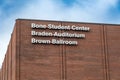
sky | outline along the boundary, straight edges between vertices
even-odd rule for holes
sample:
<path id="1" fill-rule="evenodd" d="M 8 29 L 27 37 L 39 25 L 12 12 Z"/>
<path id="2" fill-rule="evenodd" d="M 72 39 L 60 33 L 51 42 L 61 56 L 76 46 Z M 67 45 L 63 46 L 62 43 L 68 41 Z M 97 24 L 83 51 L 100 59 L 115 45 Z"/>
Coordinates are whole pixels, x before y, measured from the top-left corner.
<path id="1" fill-rule="evenodd" d="M 32 19 L 49 20 L 55 20 L 66 21 L 83 22 L 100 23 L 101 23 L 120 24 L 120 0 L 0 0 L 0 67 L 1 67 L 5 54 L 7 50 L 8 45 L 10 40 L 11 34 L 12 33 L 15 22 L 15 20 L 19 18 L 26 19 Z"/>

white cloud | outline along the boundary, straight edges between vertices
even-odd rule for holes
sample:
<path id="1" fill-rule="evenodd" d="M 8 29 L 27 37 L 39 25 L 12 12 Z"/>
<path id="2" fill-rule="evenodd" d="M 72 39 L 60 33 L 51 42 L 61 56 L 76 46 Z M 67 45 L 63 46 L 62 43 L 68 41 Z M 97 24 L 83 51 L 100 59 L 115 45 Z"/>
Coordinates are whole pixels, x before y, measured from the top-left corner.
<path id="1" fill-rule="evenodd" d="M 75 2 L 72 6 L 66 7 L 60 0 L 59 2 L 56 0 L 37 0 L 31 3 L 27 3 L 22 9 L 16 10 L 18 12 L 11 14 L 11 16 L 2 20 L 2 27 L 4 24 L 4 28 L 5 32 L 4 33 L 0 35 L 2 38 L 0 40 L 0 63 L 2 62 L 4 54 L 5 54 L 8 43 L 10 39 L 9 37 L 10 37 L 12 30 L 14 26 L 15 19 L 19 18 L 36 19 L 40 19 L 57 20 L 69 21 L 88 22 L 105 22 L 105 18 L 107 15 L 106 16 L 107 10 L 108 10 L 110 6 L 115 6 L 118 0 L 85 0 L 89 2 L 82 2 L 82 0 L 78 0 L 76 4 Z M 9 0 L 6 2 L 10 3 L 11 0 Z M 114 22 L 112 21 L 107 21 L 110 22 Z"/>

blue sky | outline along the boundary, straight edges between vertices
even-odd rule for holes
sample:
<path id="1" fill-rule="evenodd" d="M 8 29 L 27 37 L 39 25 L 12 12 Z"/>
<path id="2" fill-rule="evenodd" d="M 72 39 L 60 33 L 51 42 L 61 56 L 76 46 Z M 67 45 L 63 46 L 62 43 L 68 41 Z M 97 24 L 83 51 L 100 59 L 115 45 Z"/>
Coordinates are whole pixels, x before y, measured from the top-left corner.
<path id="1" fill-rule="evenodd" d="M 0 0 L 0 38 L 0 67 L 1 65 L 7 48 L 10 38 L 14 26 L 15 20 L 15 19 L 19 18 L 32 19 L 54 20 L 69 21 L 84 22 L 101 23 L 105 23 L 120 24 L 120 0 Z"/>

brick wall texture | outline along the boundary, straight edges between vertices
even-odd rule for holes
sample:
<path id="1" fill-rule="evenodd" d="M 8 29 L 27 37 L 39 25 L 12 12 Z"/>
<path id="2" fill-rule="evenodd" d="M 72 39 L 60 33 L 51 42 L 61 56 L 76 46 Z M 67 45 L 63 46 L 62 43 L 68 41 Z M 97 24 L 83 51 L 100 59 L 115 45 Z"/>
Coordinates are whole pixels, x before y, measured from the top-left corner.
<path id="1" fill-rule="evenodd" d="M 0 80 L 120 80 L 120 25 L 108 24 L 87 23 L 71 22 L 57 21 L 37 20 L 17 19 L 15 25 L 13 32 L 11 35 L 11 37 L 2 66 L 0 70 Z M 66 26 L 68 25 L 73 26 L 71 25 L 80 26 L 86 26 L 90 28 L 89 32 L 82 31 L 64 30 L 59 30 L 39 29 L 34 29 L 34 31 L 58 32 L 65 32 L 74 33 L 85 34 L 86 36 L 84 39 L 72 38 L 55 37 L 51 36 L 50 37 L 36 36 L 31 36 L 31 31 L 33 30 L 31 27 L 31 23 L 42 24 L 46 25 L 49 24 L 59 25 Z M 78 42 L 78 45 L 63 45 L 43 44 L 32 44 L 31 42 L 31 38 L 42 39 L 59 39 L 70 40 L 74 40 Z"/>

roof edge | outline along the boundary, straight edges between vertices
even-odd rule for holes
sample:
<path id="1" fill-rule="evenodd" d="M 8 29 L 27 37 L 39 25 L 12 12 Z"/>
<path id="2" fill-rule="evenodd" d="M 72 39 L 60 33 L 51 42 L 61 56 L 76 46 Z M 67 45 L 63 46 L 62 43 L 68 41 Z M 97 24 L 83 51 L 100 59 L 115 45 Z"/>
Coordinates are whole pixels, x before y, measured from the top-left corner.
<path id="1" fill-rule="evenodd" d="M 48 20 L 42 19 L 44 20 L 38 19 L 27 19 L 19 18 L 15 20 L 22 20 L 33 21 L 31 20 L 38 21 L 43 21 L 56 22 L 62 22 L 73 23 L 77 23 L 86 24 L 90 24 L 103 25 L 113 25 L 120 26 L 120 24 L 116 24 L 108 23 L 99 23 L 89 22 L 85 22 L 73 21 L 68 21 L 56 20 Z"/>

